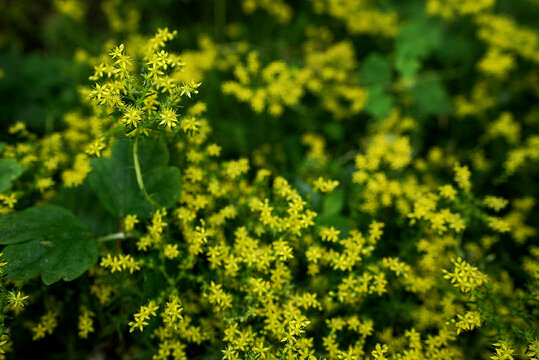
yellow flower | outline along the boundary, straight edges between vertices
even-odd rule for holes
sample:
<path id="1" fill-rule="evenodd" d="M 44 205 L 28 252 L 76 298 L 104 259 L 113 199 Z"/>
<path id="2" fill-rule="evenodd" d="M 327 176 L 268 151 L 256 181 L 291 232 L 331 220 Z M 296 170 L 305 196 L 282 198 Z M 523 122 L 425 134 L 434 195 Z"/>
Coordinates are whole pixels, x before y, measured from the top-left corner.
<path id="1" fill-rule="evenodd" d="M 88 334 L 95 331 L 94 327 L 93 326 L 93 319 L 92 317 L 96 314 L 84 308 L 82 314 L 79 315 L 78 323 L 79 333 L 79 337 L 83 339 L 84 339 L 88 338 Z"/>
<path id="2" fill-rule="evenodd" d="M 488 281 L 488 277 L 484 274 L 479 271 L 479 269 L 471 265 L 459 257 L 455 260 L 452 260 L 454 267 L 453 272 L 449 272 L 444 269 L 444 278 L 451 281 L 454 287 L 458 288 L 461 292 L 467 293 L 476 289 Z"/>
<path id="3" fill-rule="evenodd" d="M 118 272 L 128 269 L 131 274 L 135 271 L 141 270 L 141 264 L 134 259 L 130 254 L 126 255 L 122 254 L 116 255 L 113 257 L 108 253 L 107 256 L 102 258 L 100 264 L 101 267 L 110 268 L 111 273 Z"/>
<path id="4" fill-rule="evenodd" d="M 481 326 L 481 322 L 480 313 L 473 311 L 469 311 L 463 316 L 459 314 L 457 315 L 458 321 L 454 322 L 457 328 L 457 334 L 459 334 L 463 331 L 468 331 L 472 330 L 477 327 Z"/>
<path id="5" fill-rule="evenodd" d="M 223 354 L 222 360 L 234 360 L 238 359 L 237 354 L 237 353 L 231 345 L 227 345 L 229 346 L 224 350 L 220 350 Z"/>
<path id="6" fill-rule="evenodd" d="M 88 145 L 87 146 L 85 151 L 89 156 L 95 155 L 100 158 L 101 152 L 105 147 L 104 139 L 105 138 L 101 137 L 96 139 L 93 142 Z"/>
<path id="7" fill-rule="evenodd" d="M 340 231 L 331 226 L 332 227 L 322 227 L 320 231 L 320 237 L 325 241 L 334 242 L 338 242 L 339 238 Z"/>
<path id="8" fill-rule="evenodd" d="M 123 55 L 124 48 L 124 44 L 120 44 L 120 45 L 113 48 L 109 53 L 109 54 L 112 58 L 117 59 L 121 58 Z"/>
<path id="9" fill-rule="evenodd" d="M 505 341 L 499 341 L 498 343 L 494 343 L 496 355 L 490 357 L 490 359 L 495 360 L 511 360 L 515 358 L 511 355 L 514 355 L 514 350 L 509 342 Z"/>
<path id="10" fill-rule="evenodd" d="M 488 208 L 492 209 L 496 212 L 498 212 L 506 207 L 509 202 L 507 200 L 500 197 L 490 196 L 486 196 L 483 202 Z"/>
<path id="11" fill-rule="evenodd" d="M 180 87 L 180 96 L 186 95 L 190 98 L 191 98 L 191 94 L 198 94 L 198 90 L 196 90 L 201 84 L 202 83 L 197 83 L 193 80 L 190 81 L 192 82 L 187 83 L 183 83 Z"/>
<path id="12" fill-rule="evenodd" d="M 449 200 L 454 200 L 456 196 L 457 192 L 454 188 L 454 187 L 448 184 L 439 187 L 439 195 Z"/>
<path id="13" fill-rule="evenodd" d="M 133 125 L 136 128 L 139 123 L 141 122 L 142 118 L 142 112 L 141 110 L 134 107 L 129 107 L 122 118 L 122 123 L 127 126 Z"/>
<path id="14" fill-rule="evenodd" d="M 326 193 L 333 191 L 339 184 L 339 182 L 335 180 L 327 180 L 322 177 L 319 177 L 314 183 L 314 189 Z"/>
<path id="15" fill-rule="evenodd" d="M 471 187 L 470 178 L 471 174 L 467 166 L 461 166 L 457 163 L 454 167 L 454 173 L 455 171 L 454 180 L 458 186 L 465 191 L 469 191 Z"/>
<path id="16" fill-rule="evenodd" d="M 509 232 L 511 229 L 510 225 L 504 220 L 500 218 L 492 216 L 489 216 L 487 225 L 492 229 L 498 232 L 502 233 Z"/>
<path id="17" fill-rule="evenodd" d="M 49 311 L 44 315 L 42 316 L 39 323 L 35 326 L 31 328 L 33 335 L 32 340 L 37 340 L 44 337 L 48 334 L 52 334 L 58 323 L 57 320 L 58 313 L 55 311 Z"/>
<path id="18" fill-rule="evenodd" d="M 124 220 L 124 228 L 126 232 L 132 231 L 137 223 L 139 223 L 139 221 L 136 214 L 134 215 L 133 215 L 130 214 L 126 216 Z"/>
<path id="19" fill-rule="evenodd" d="M 219 145 L 215 144 L 209 144 L 207 148 L 208 155 L 213 156 L 219 156 L 221 151 L 221 147 Z"/>
<path id="20" fill-rule="evenodd" d="M 169 259 L 173 259 L 177 257 L 178 257 L 179 253 L 178 246 L 177 244 L 171 245 L 173 244 L 167 244 L 165 247 L 164 252 L 164 256 Z"/>
<path id="21" fill-rule="evenodd" d="M 10 292 L 8 296 L 8 301 L 9 307 L 17 312 L 21 311 L 23 308 L 25 304 L 25 302 L 28 298 L 28 296 L 25 296 L 22 292 L 18 291 L 19 292 L 15 293 Z"/>
<path id="22" fill-rule="evenodd" d="M 183 117 L 181 124 L 182 129 L 186 132 L 192 131 L 195 132 L 199 130 L 199 128 L 200 124 L 198 119 L 197 119 L 193 116 Z"/>
<path id="23" fill-rule="evenodd" d="M 386 355 L 388 351 L 388 346 L 384 344 L 382 345 L 379 343 L 377 343 L 374 350 L 372 351 L 372 355 L 374 359 L 379 360 L 388 360 L 388 358 L 386 356 Z"/>
<path id="24" fill-rule="evenodd" d="M 156 312 L 160 307 L 152 300 L 145 306 L 141 306 L 139 312 L 134 315 L 135 320 L 128 323 L 130 327 L 130 333 L 137 329 L 143 332 L 143 328 L 149 324 L 146 320 L 150 320 L 150 316 L 156 316 Z"/>
<path id="25" fill-rule="evenodd" d="M 171 327 L 177 329 L 180 322 L 183 318 L 182 314 L 183 308 L 178 297 L 174 295 L 170 297 L 169 301 L 165 304 L 165 308 L 161 315 L 163 317 L 163 321 L 166 327 Z"/>
<path id="26" fill-rule="evenodd" d="M 177 119 L 176 111 L 172 109 L 168 108 L 164 108 L 166 109 L 162 109 L 160 115 L 161 121 L 158 125 L 163 125 L 169 128 L 174 128 L 177 124 L 178 120 Z"/>

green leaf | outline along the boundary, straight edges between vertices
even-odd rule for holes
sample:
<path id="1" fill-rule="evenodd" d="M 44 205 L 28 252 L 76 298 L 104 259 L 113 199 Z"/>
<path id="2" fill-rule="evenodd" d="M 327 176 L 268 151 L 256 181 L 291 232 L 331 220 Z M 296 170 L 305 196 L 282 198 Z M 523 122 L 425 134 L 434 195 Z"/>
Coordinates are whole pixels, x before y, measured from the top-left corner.
<path id="1" fill-rule="evenodd" d="M 362 63 L 360 69 L 361 81 L 366 85 L 385 84 L 391 81 L 392 74 L 391 73 L 391 65 L 389 61 L 383 56 L 378 53 L 370 53 Z"/>
<path id="2" fill-rule="evenodd" d="M 340 214 L 344 206 L 344 191 L 341 189 L 337 189 L 329 194 L 325 196 L 322 206 L 322 216 L 328 217 Z"/>
<path id="3" fill-rule="evenodd" d="M 91 161 L 92 172 L 89 176 L 89 182 L 105 209 L 115 216 L 122 217 L 131 214 L 136 214 L 142 217 L 148 217 L 154 209 L 139 187 L 137 182 L 133 159 L 132 140 L 123 139 L 116 141 L 113 147 L 111 158 L 96 158 Z M 181 174 L 178 168 L 166 166 L 169 160 L 169 154 L 165 144 L 160 140 L 143 139 L 139 143 L 138 155 L 143 180 L 146 190 L 151 199 L 162 207 L 170 207 L 177 201 L 181 192 Z"/>
<path id="4" fill-rule="evenodd" d="M 403 78 L 411 79 L 415 77 L 421 67 L 421 62 L 417 58 L 398 54 L 395 61 L 395 66 L 397 70 Z"/>
<path id="5" fill-rule="evenodd" d="M 349 221 L 346 217 L 339 215 L 333 215 L 331 216 L 318 216 L 315 222 L 317 225 L 326 226 L 332 226 L 341 231 L 341 236 L 346 236 L 350 230 Z"/>
<path id="6" fill-rule="evenodd" d="M 343 125 L 339 123 L 335 122 L 329 122 L 325 124 L 324 123 L 323 128 L 325 133 L 328 137 L 329 138 L 333 140 L 338 141 L 342 140 L 344 137 L 344 133 L 345 133 Z"/>
<path id="7" fill-rule="evenodd" d="M 141 166 L 141 170 L 143 174 L 156 168 L 168 165 L 169 161 L 169 152 L 165 143 L 161 139 L 157 140 L 150 139 L 146 138 L 140 138 L 138 148 L 138 154 L 139 162 Z"/>
<path id="8" fill-rule="evenodd" d="M 6 143 L 2 142 L 0 142 L 0 154 L 2 153 L 5 147 Z"/>
<path id="9" fill-rule="evenodd" d="M 155 297 L 161 290 L 161 289 L 166 288 L 167 284 L 166 278 L 162 274 L 162 273 L 155 270 L 146 269 L 141 275 L 143 277 L 141 294 L 142 301 L 146 302 L 151 299 Z M 159 261 L 157 258 L 155 261 Z"/>
<path id="10" fill-rule="evenodd" d="M 418 112 L 422 115 L 426 116 L 429 115 L 438 115 L 448 111 L 451 105 L 450 99 L 442 83 L 438 77 L 420 78 L 413 88 L 409 91 L 416 104 Z"/>
<path id="11" fill-rule="evenodd" d="M 83 223 L 69 211 L 61 207 L 52 205 L 34 207 L 18 212 L 8 214 L 0 218 L 0 244 L 7 245 L 3 250 L 4 258 L 7 263 L 4 269 L 9 279 L 16 280 L 25 280 L 30 279 L 40 274 L 44 283 L 49 285 L 60 280 L 71 281 L 78 277 L 97 262 L 98 249 L 96 241 Z"/>
<path id="12" fill-rule="evenodd" d="M 160 167 L 155 169 L 143 176 L 146 188 L 149 195 L 156 202 L 164 207 L 170 207 L 177 201 L 181 192 L 181 171 L 176 167 Z"/>
<path id="13" fill-rule="evenodd" d="M 87 226 L 90 231 L 97 237 L 117 232 L 120 223 L 119 219 L 109 214 L 100 203 L 95 193 L 86 181 L 82 184 L 72 188 L 62 187 L 55 196 L 51 199 L 50 204 L 57 205 L 62 207 L 70 211 Z"/>
<path id="14" fill-rule="evenodd" d="M 378 85 L 379 86 L 374 86 L 368 89 L 368 97 L 367 104 L 365 108 L 366 112 L 373 116 L 377 118 L 387 116 L 393 105 L 393 97 L 385 92 L 382 86 Z"/>
<path id="15" fill-rule="evenodd" d="M 425 17 L 421 17 L 409 21 L 401 27 L 395 41 L 396 53 L 400 56 L 423 59 L 427 57 L 439 47 L 441 43 L 442 33 L 440 22 Z"/>
<path id="16" fill-rule="evenodd" d="M 12 181 L 16 180 L 24 171 L 25 167 L 17 162 L 15 159 L 9 158 L 0 159 L 0 193 L 10 189 Z"/>

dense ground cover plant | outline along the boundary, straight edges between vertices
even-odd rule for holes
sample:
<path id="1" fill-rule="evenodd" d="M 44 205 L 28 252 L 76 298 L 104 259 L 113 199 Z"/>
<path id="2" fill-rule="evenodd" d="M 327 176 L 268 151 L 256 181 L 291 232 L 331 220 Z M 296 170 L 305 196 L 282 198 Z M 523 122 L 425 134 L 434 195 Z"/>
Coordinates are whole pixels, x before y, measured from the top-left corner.
<path id="1" fill-rule="evenodd" d="M 3 247 L 0 262 L 0 347 L 3 358 L 74 358 L 197 359 L 537 359 L 539 351 L 539 247 L 537 242 L 539 154 L 539 36 L 536 23 L 539 7 L 535 0 L 427 1 L 260 0 L 224 1 L 98 1 L 62 0 L 39 3 L 23 0 L 3 5 L 0 44 L 0 243 Z"/>

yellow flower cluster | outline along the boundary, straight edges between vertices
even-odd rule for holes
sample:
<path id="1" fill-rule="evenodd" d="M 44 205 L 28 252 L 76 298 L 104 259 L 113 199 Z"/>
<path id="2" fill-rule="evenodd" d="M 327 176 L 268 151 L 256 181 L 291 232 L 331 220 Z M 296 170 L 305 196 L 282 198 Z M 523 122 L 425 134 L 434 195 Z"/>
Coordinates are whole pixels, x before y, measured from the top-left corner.
<path id="1" fill-rule="evenodd" d="M 319 177 L 314 183 L 314 189 L 320 191 L 324 193 L 332 192 L 339 184 L 339 182 L 335 180 L 327 180 L 321 177 Z"/>
<path id="2" fill-rule="evenodd" d="M 162 311 L 161 315 L 163 319 L 163 322 L 166 328 L 172 328 L 177 329 L 181 320 L 183 320 L 182 313 L 183 308 L 182 307 L 180 300 L 177 296 L 171 296 L 167 302 L 165 303 L 163 313 Z M 151 304 L 145 308 L 145 311 L 153 315 L 152 309 L 150 306 L 154 304 Z"/>
<path id="3" fill-rule="evenodd" d="M 430 193 L 426 193 L 418 198 L 414 203 L 413 207 L 413 211 L 408 214 L 408 216 L 411 220 L 411 224 L 413 224 L 418 220 L 424 220 L 428 221 L 430 229 L 441 234 L 447 231 L 448 228 L 453 230 L 457 233 L 462 232 L 465 228 L 465 223 L 460 214 L 451 212 L 450 209 L 446 208 L 438 210 L 437 207 L 439 198 L 436 194 Z"/>
<path id="4" fill-rule="evenodd" d="M 332 36 L 310 27 L 307 31 L 308 39 L 303 45 L 303 53 L 304 63 L 303 67 L 293 67 L 283 61 L 275 61 L 263 66 L 258 52 L 253 51 L 248 54 L 245 62 L 235 66 L 234 71 L 235 81 L 227 81 L 222 85 L 223 92 L 234 95 L 239 101 L 249 103 L 256 113 L 268 112 L 274 116 L 282 115 L 285 109 L 294 107 L 308 91 L 320 98 L 324 109 L 330 112 L 338 119 L 358 114 L 365 106 L 367 99 L 367 92 L 353 81 L 357 63 L 353 45 L 349 42 L 340 42 L 328 48 L 321 37 Z"/>
<path id="5" fill-rule="evenodd" d="M 299 69 L 290 67 L 283 61 L 274 61 L 264 67 L 261 63 L 257 52 L 250 52 L 247 57 L 246 64 L 238 64 L 234 69 L 234 74 L 237 81 L 228 81 L 223 84 L 222 89 L 225 94 L 232 94 L 240 101 L 249 103 L 255 112 L 260 113 L 267 110 L 271 115 L 278 116 L 282 114 L 286 107 L 290 107 L 297 104 L 304 94 L 304 84 L 307 80 L 310 74 L 306 69 Z"/>
<path id="6" fill-rule="evenodd" d="M 387 177 L 388 172 L 384 169 L 395 170 L 399 170 L 406 167 L 412 161 L 412 152 L 410 147 L 409 138 L 405 136 L 398 138 L 378 134 L 372 138 L 364 153 L 360 153 L 355 158 L 357 170 L 353 173 L 352 182 L 365 186 L 365 200 L 361 207 L 362 210 L 370 213 L 374 213 L 380 208 L 389 206 L 407 190 L 404 186 L 397 181 Z"/>
<path id="7" fill-rule="evenodd" d="M 441 16 L 445 18 L 450 19 L 460 16 L 473 15 L 488 12 L 495 4 L 495 0 L 480 0 L 472 2 L 464 0 L 427 0 L 427 10 L 429 14 Z"/>
<path id="8" fill-rule="evenodd" d="M 65 170 L 62 174 L 62 179 L 64 183 L 67 187 L 75 187 L 81 185 L 84 181 L 91 170 L 90 166 L 89 159 L 85 154 L 78 154 L 75 158 L 72 169 Z"/>
<path id="9" fill-rule="evenodd" d="M 118 33 L 125 32 L 133 32 L 137 30 L 139 25 L 139 21 L 141 16 L 140 11 L 131 3 L 118 0 L 106 0 L 101 3 L 102 10 L 105 15 L 111 31 Z"/>
<path id="10" fill-rule="evenodd" d="M 484 41 L 498 50 L 503 50 L 520 56 L 535 63 L 539 62 L 539 36 L 533 29 L 518 25 L 510 18 L 502 15 L 490 14 L 484 14 L 477 17 L 476 20 L 479 27 L 478 34 L 478 38 Z"/>
<path id="11" fill-rule="evenodd" d="M 79 316 L 78 321 L 79 337 L 83 339 L 89 338 L 88 337 L 89 333 L 91 333 L 95 331 L 94 326 L 94 322 L 93 318 L 96 314 L 91 311 L 90 312 L 87 308 L 83 308 L 81 313 Z"/>
<path id="12" fill-rule="evenodd" d="M 310 27 L 307 31 L 308 40 L 303 45 L 305 68 L 309 75 L 306 80 L 305 88 L 321 99 L 322 106 L 338 120 L 359 114 L 366 104 L 367 100 L 367 92 L 353 81 L 357 67 L 357 61 L 355 51 L 351 42 L 347 41 L 338 42 L 328 46 L 328 38 L 333 38 L 332 34 L 321 29 Z"/>
<path id="13" fill-rule="evenodd" d="M 474 85 L 471 91 L 470 98 L 468 99 L 463 95 L 457 95 L 454 100 L 456 109 L 455 108 L 457 117 L 474 116 L 479 116 L 484 114 L 486 110 L 492 107 L 497 103 L 489 88 L 487 82 L 483 81 L 477 81 Z"/>
<path id="14" fill-rule="evenodd" d="M 488 226 L 494 230 L 501 233 L 508 232 L 510 231 L 510 227 L 508 223 L 502 219 L 496 217 L 490 216 L 492 217 L 488 217 Z"/>
<path id="15" fill-rule="evenodd" d="M 488 208 L 492 209 L 497 212 L 498 212 L 505 208 L 508 204 L 508 200 L 499 197 L 491 196 L 486 196 L 484 199 L 484 203 Z"/>
<path id="16" fill-rule="evenodd" d="M 145 325 L 146 327 L 149 323 L 146 321 L 150 319 L 150 316 L 156 316 L 156 312 L 160 307 L 152 300 L 145 306 L 141 306 L 139 312 L 134 315 L 134 321 L 129 322 L 129 323 L 131 333 L 137 329 L 142 331 Z"/>
<path id="17" fill-rule="evenodd" d="M 17 199 L 17 195 L 14 193 L 12 193 L 8 195 L 4 194 L 0 194 L 0 214 L 4 214 L 9 212 L 13 210 L 18 200 Z"/>
<path id="18" fill-rule="evenodd" d="M 159 291 L 128 302 L 137 304 L 126 327 L 155 345 L 153 359 L 188 359 L 188 347 L 211 348 L 224 359 L 357 359 L 466 359 L 457 337 L 468 331 L 487 331 L 488 319 L 498 316 L 511 325 L 520 325 L 507 310 L 515 303 L 497 304 L 491 313 L 475 303 L 481 291 L 508 297 L 514 292 L 533 305 L 538 301 L 535 293 L 528 297 L 515 287 L 507 273 L 492 277 L 482 272 L 495 246 L 514 240 L 521 246 L 537 232 L 525 222 L 535 203 L 534 197 L 508 200 L 487 194 L 473 195 L 479 184 L 471 182 L 492 163 L 480 150 L 470 159 L 461 159 L 437 147 L 428 148 L 424 156 L 416 151 L 414 138 L 419 122 L 395 106 L 387 117 L 368 124 L 358 150 L 347 159 L 356 161 L 351 177 L 332 181 L 328 169 L 332 162 L 324 136 L 311 131 L 300 139 L 306 149 L 309 172 L 289 180 L 271 171 L 271 164 L 245 158 L 220 160 L 221 147 L 213 141 L 202 101 L 186 108 L 183 104 L 196 95 L 207 71 L 232 69 L 235 80 L 224 83 L 221 90 L 250 105 L 256 113 L 267 112 L 276 117 L 297 106 L 308 91 L 318 98 L 323 109 L 338 120 L 362 113 L 368 94 L 353 78 L 358 66 L 353 42 L 333 35 L 329 29 L 310 27 L 299 49 L 304 63 L 297 65 L 280 60 L 263 63 L 260 53 L 238 43 L 225 48 L 202 36 L 197 50 L 185 51 L 181 56 L 162 49 L 177 33 L 162 29 L 151 40 L 134 37 L 94 61 L 93 88 L 80 90 L 83 95 L 93 99 L 88 111 L 72 112 L 64 117 L 66 129 L 34 143 L 34 135 L 19 124 L 10 129 L 27 141 L 5 147 L 4 153 L 27 166 L 40 167 L 31 189 L 47 201 L 60 178 L 68 188 L 81 185 L 91 169 L 89 156 L 107 156 L 116 136 L 159 136 L 174 153 L 174 163 L 182 165 L 182 193 L 170 209 L 155 209 L 149 217 L 128 214 L 118 222 L 122 236 L 115 253 L 102 252 L 100 266 L 89 270 L 89 293 L 96 306 L 79 310 L 79 337 L 86 338 L 99 327 L 98 305 L 105 306 L 139 282 L 147 282 L 144 291 Z M 538 137 L 532 135 L 520 144 L 527 131 L 516 113 L 504 112 L 489 123 L 487 113 L 498 103 L 489 82 L 507 79 L 519 56 L 535 62 L 534 35 L 497 15 L 482 15 L 492 8 L 493 0 L 473 2 L 428 0 L 427 12 L 447 18 L 472 14 L 477 20 L 480 36 L 489 47 L 477 66 L 490 80 L 479 80 L 469 93 L 454 98 L 456 117 L 479 117 L 488 124 L 478 147 L 502 139 L 510 148 L 504 165 L 508 177 L 539 158 Z M 377 35 L 392 38 L 398 33 L 398 18 L 375 1 L 311 0 L 316 12 L 342 21 L 349 33 Z M 340 214 L 328 218 L 318 213 L 315 190 L 328 194 L 340 186 L 333 195 L 353 187 Z M 243 0 L 247 14 L 261 8 L 285 22 L 291 17 L 284 1 Z M 376 315 L 368 309 L 375 304 L 403 306 L 389 311 L 386 316 L 404 319 L 398 327 L 374 320 Z M 34 340 L 51 333 L 56 326 L 57 313 L 49 312 L 33 330 Z M 539 250 L 533 246 L 522 267 L 533 279 L 539 279 Z M 0 194 L 1 212 L 11 211 L 18 200 L 16 193 Z M 511 358 L 514 350 L 509 343 L 498 342 L 493 359 Z M 131 26 L 108 9 L 108 17 L 117 29 Z M 16 300 L 21 308 L 25 298 L 19 291 Z M 530 344 L 530 356 L 536 356 L 538 346 Z M 508 44 L 508 35 L 514 36 L 518 44 Z M 501 212 L 495 218 L 485 211 Z M 461 166 L 456 160 L 466 161 L 470 166 Z M 452 177 L 455 185 L 444 183 Z M 103 6 L 113 8 L 109 0 Z"/>
<path id="19" fill-rule="evenodd" d="M 504 112 L 500 114 L 499 118 L 492 122 L 487 130 L 486 135 L 489 139 L 492 139 L 500 137 L 505 139 L 508 143 L 512 144 L 516 144 L 520 141 L 521 135 L 521 125 L 516 121 L 511 113 L 507 112 Z"/>
<path id="20" fill-rule="evenodd" d="M 501 341 L 494 344 L 493 345 L 495 348 L 495 355 L 490 357 L 490 359 L 495 360 L 510 360 L 514 359 L 513 354 L 514 356 L 514 350 L 512 346 L 509 342 L 505 341 Z"/>
<path id="21" fill-rule="evenodd" d="M 83 2 L 76 0 L 54 0 L 54 5 L 60 13 L 71 18 L 79 23 L 83 19 L 86 9 Z"/>
<path id="22" fill-rule="evenodd" d="M 135 215 L 130 214 L 126 216 L 124 220 L 124 230 L 127 232 L 132 231 L 135 227 L 136 224 L 140 222 L 139 221 L 136 214 Z"/>
<path id="23" fill-rule="evenodd" d="M 479 70 L 486 74 L 501 78 L 504 78 L 508 76 L 510 71 L 516 67 L 516 61 L 513 55 L 501 51 L 497 48 L 493 47 L 488 50 L 484 56 L 477 65 Z"/>
<path id="24" fill-rule="evenodd" d="M 398 28 L 398 18 L 396 12 L 384 11 L 378 9 L 375 2 L 362 0 L 356 1 L 326 0 L 311 0 L 315 12 L 320 13 L 325 13 L 335 18 L 340 20 L 344 23 L 351 34 L 362 34 L 379 35 L 388 37 L 392 37 L 396 35 Z"/>
<path id="25" fill-rule="evenodd" d="M 454 180 L 457 184 L 459 188 L 465 191 L 470 191 L 471 187 L 471 184 L 470 179 L 471 173 L 469 170 L 468 166 L 460 166 L 459 164 L 455 164 L 454 169 L 455 173 L 454 178 Z"/>
<path id="26" fill-rule="evenodd" d="M 104 106 L 109 114 L 112 109 L 120 112 L 121 116 L 118 120 L 123 125 L 128 136 L 134 136 L 138 134 L 148 135 L 153 131 L 172 131 L 179 123 L 185 132 L 197 130 L 199 122 L 193 117 L 186 117 L 183 122 L 178 122 L 177 106 L 181 97 L 189 97 L 198 92 L 199 83 L 192 81 L 179 83 L 176 79 L 177 73 L 182 71 L 184 64 L 177 55 L 169 53 L 163 49 L 166 42 L 172 40 L 177 32 L 169 32 L 167 28 L 159 30 L 155 36 L 149 40 L 148 45 L 134 52 L 134 58 L 130 57 L 126 52 L 123 44 L 112 49 L 109 54 L 111 56 L 94 67 L 94 73 L 89 79 L 100 82 L 89 93 L 95 104 Z M 99 137 L 87 146 L 86 152 L 90 155 L 99 155 L 106 145 L 104 137 Z M 139 58 L 143 58 L 141 66 L 143 79 L 141 83 L 134 74 L 140 70 L 135 67 Z"/>
<path id="27" fill-rule="evenodd" d="M 258 8 L 263 9 L 276 18 L 279 22 L 284 23 L 289 22 L 293 12 L 292 8 L 283 0 L 242 0 L 243 10 L 248 14 L 255 12 Z"/>
<path id="28" fill-rule="evenodd" d="M 41 317 L 40 322 L 35 325 L 31 327 L 32 335 L 32 339 L 37 340 L 43 338 L 48 334 L 51 335 L 58 324 L 57 317 L 58 317 L 58 313 L 54 311 L 49 311 Z"/>
<path id="29" fill-rule="evenodd" d="M 470 331 L 477 327 L 481 327 L 481 321 L 480 314 L 474 311 L 470 311 L 463 315 L 458 314 L 457 316 L 458 320 L 454 323 L 457 329 L 457 335 L 464 331 Z"/>
<path id="30" fill-rule="evenodd" d="M 512 149 L 508 152 L 507 157 L 503 165 L 507 175 L 511 175 L 515 174 L 518 170 L 522 168 L 526 165 L 530 165 L 534 166 L 539 160 L 539 136 L 533 135 L 525 139 L 527 140 L 523 144 Z"/>
<path id="31" fill-rule="evenodd" d="M 138 262 L 129 254 L 126 255 L 122 254 L 111 256 L 111 254 L 107 254 L 107 256 L 101 259 L 100 266 L 106 268 L 110 268 L 111 273 L 117 272 L 121 272 L 128 269 L 131 274 L 135 271 L 139 271 L 141 268 L 141 264 Z"/>
<path id="32" fill-rule="evenodd" d="M 451 272 L 444 270 L 444 278 L 448 280 L 452 283 L 454 287 L 458 288 L 461 292 L 465 293 L 469 293 L 474 291 L 481 287 L 484 284 L 488 282 L 488 277 L 484 274 L 480 272 L 477 268 L 471 265 L 462 259 L 460 258 L 451 260 L 454 265 L 454 270 Z"/>

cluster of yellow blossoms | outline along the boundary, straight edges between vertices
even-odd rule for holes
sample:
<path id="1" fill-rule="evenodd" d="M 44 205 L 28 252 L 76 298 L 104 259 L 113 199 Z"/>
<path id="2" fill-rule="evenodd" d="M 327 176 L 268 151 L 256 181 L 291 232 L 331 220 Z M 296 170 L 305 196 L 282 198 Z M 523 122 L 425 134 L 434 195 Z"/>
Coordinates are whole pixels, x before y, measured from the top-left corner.
<path id="1" fill-rule="evenodd" d="M 539 162 L 539 136 L 526 134 L 518 115 L 507 111 L 490 120 L 489 111 L 498 103 L 488 81 L 506 81 L 521 59 L 539 62 L 539 37 L 528 29 L 492 12 L 494 1 L 427 0 L 426 13 L 449 20 L 472 16 L 480 40 L 488 45 L 485 54 L 475 65 L 486 78 L 454 99 L 456 121 L 475 118 L 485 122 L 477 152 L 464 160 L 435 145 L 418 154 L 416 136 L 419 121 L 393 106 L 389 114 L 369 123 L 355 149 L 343 159 L 340 178 L 329 167 L 334 164 L 324 136 L 313 131 L 302 136 L 308 172 L 287 180 L 264 164 L 264 156 L 221 160 L 221 146 L 213 142 L 206 103 L 194 99 L 207 72 L 214 70 L 233 73 L 220 89 L 259 114 L 268 113 L 275 118 L 300 107 L 307 96 L 314 95 L 323 110 L 338 121 L 355 120 L 367 104 L 369 94 L 356 77 L 358 62 L 353 41 L 335 36 L 328 28 L 309 27 L 300 48 L 302 62 L 294 65 L 283 60 L 269 61 L 255 48 L 240 42 L 226 47 L 201 36 L 198 49 L 176 54 L 163 49 L 177 34 L 162 28 L 152 39 L 134 35 L 102 57 L 85 60 L 93 64 L 92 86 L 79 91 L 89 100 L 85 109 L 65 114 L 65 130 L 39 138 L 19 122 L 8 130 L 25 140 L 3 148 L 2 157 L 13 158 L 37 174 L 28 186 L 44 204 L 54 198 L 56 185 L 80 189 L 91 172 L 91 157 L 108 157 L 117 138 L 160 137 L 181 168 L 182 193 L 168 209 L 153 205 L 150 216 L 132 213 L 115 220 L 118 233 L 100 239 L 100 261 L 84 278 L 89 284 L 78 319 L 78 336 L 88 342 L 96 332 L 107 331 L 102 312 L 124 322 L 118 327 L 129 331 L 133 352 L 147 345 L 154 359 L 189 359 L 207 351 L 210 357 L 225 359 L 313 359 L 347 360 L 372 359 L 464 359 L 470 356 L 464 352 L 467 332 L 477 334 L 479 347 L 492 349 L 492 359 L 514 359 L 518 352 L 536 360 L 539 348 L 535 334 L 516 346 L 507 329 L 537 327 L 537 318 L 518 318 L 539 302 L 537 286 L 528 294 L 505 270 L 487 271 L 496 259 L 498 248 L 506 245 L 530 248 L 522 261 L 522 276 L 539 282 L 539 247 L 530 243 L 538 231 L 526 223 L 536 201 L 533 196 L 511 199 L 482 192 L 480 174 L 489 174 L 485 151 L 499 141 L 509 145 L 500 182 Z M 315 12 L 339 21 L 350 35 L 378 35 L 391 40 L 398 34 L 399 20 L 395 12 L 381 10 L 376 1 L 310 0 Z M 53 333 L 63 317 L 60 304 L 47 301 L 41 321 L 29 325 L 36 341 Z M 247 15 L 261 8 L 284 23 L 291 21 L 292 9 L 286 1 L 242 0 Z M 137 27 L 116 13 L 114 0 L 102 2 L 109 23 L 118 32 Z M 18 199 L 17 191 L 0 193 L 0 213 L 14 212 Z M 74 0 L 55 1 L 58 10 L 78 21 L 80 16 L 73 8 Z M 9 298 L 10 309 L 21 312 L 27 296 L 18 291 Z"/>

